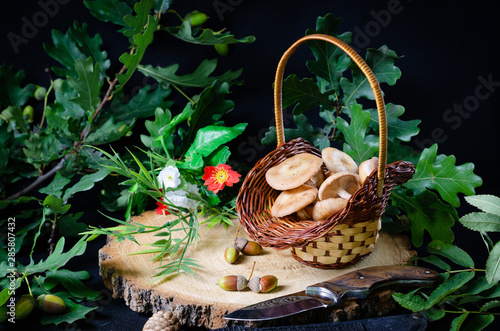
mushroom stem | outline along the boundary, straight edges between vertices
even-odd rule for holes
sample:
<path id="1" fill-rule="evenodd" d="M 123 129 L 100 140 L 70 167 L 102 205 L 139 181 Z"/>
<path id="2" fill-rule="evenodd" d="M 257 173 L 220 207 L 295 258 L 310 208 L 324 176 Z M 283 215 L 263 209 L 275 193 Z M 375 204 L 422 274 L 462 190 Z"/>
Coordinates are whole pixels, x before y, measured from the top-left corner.
<path id="1" fill-rule="evenodd" d="M 337 191 L 338 196 L 346 200 L 349 200 L 352 195 L 345 190 L 346 189 L 341 188 L 341 189 L 338 190 L 340 191 Z"/>

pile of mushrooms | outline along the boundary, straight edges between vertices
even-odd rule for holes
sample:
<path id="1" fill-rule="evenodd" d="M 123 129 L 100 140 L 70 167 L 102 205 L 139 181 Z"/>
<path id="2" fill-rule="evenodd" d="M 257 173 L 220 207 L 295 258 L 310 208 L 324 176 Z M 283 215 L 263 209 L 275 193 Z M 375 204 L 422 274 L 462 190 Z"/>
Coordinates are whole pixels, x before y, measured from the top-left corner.
<path id="1" fill-rule="evenodd" d="M 266 173 L 266 181 L 272 188 L 281 191 L 271 208 L 271 215 L 275 217 L 284 217 L 295 213 L 302 220 L 312 219 L 315 221 L 324 220 L 335 213 L 345 208 L 351 195 L 361 187 L 365 180 L 378 166 L 378 158 L 374 157 L 361 163 L 359 167 L 349 155 L 333 147 L 328 147 L 322 150 L 322 157 L 307 153 L 298 154 L 269 169 Z"/>

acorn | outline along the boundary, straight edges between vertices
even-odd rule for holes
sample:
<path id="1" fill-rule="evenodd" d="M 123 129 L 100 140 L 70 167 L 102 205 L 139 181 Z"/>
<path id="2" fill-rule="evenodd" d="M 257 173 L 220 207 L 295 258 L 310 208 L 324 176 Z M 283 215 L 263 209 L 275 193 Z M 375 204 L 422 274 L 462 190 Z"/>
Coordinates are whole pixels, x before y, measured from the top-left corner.
<path id="1" fill-rule="evenodd" d="M 29 294 L 23 294 L 16 303 L 15 306 L 15 316 L 16 320 L 21 320 L 29 316 L 35 307 L 36 306 L 36 302 L 33 296 Z"/>
<path id="2" fill-rule="evenodd" d="M 66 305 L 63 299 L 55 295 L 49 294 L 43 294 L 37 297 L 37 299 L 38 307 L 44 312 L 50 314 L 59 314 L 63 313 L 66 309 Z"/>
<path id="3" fill-rule="evenodd" d="M 224 255 L 224 257 L 227 262 L 232 264 L 235 263 L 239 256 L 239 250 L 234 246 L 230 246 L 226 248 Z"/>
<path id="4" fill-rule="evenodd" d="M 240 252 L 246 255 L 257 255 L 261 253 L 262 251 L 262 247 L 259 243 L 252 241 L 250 241 L 244 238 L 236 238 L 234 244 L 237 247 Z"/>
<path id="5" fill-rule="evenodd" d="M 262 277 L 260 277 L 256 276 L 251 278 L 248 284 L 248 286 L 251 290 L 255 292 L 264 293 L 269 292 L 276 288 L 276 287 L 278 283 L 277 277 L 276 277 L 272 275 L 266 275 Z"/>
<path id="6" fill-rule="evenodd" d="M 236 291 L 234 290 L 240 291 L 244 290 L 247 286 L 248 282 L 247 278 L 241 275 L 228 275 L 230 276 L 225 276 L 220 279 L 218 283 L 219 287 L 227 291 Z"/>

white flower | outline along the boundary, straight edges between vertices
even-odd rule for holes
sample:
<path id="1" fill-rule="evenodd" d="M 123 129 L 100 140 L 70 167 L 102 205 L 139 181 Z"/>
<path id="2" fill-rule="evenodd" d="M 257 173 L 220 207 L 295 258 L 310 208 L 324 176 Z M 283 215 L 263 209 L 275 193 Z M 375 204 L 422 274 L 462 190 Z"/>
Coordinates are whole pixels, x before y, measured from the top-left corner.
<path id="1" fill-rule="evenodd" d="M 177 207 L 179 207 L 186 208 L 188 204 L 188 199 L 186 196 L 186 192 L 184 191 L 178 190 L 180 191 L 170 191 L 165 193 L 165 198 L 172 204 Z"/>
<path id="2" fill-rule="evenodd" d="M 168 166 L 161 170 L 161 171 L 158 176 L 158 180 L 160 187 L 165 188 L 175 188 L 181 183 L 179 170 L 174 166 Z"/>

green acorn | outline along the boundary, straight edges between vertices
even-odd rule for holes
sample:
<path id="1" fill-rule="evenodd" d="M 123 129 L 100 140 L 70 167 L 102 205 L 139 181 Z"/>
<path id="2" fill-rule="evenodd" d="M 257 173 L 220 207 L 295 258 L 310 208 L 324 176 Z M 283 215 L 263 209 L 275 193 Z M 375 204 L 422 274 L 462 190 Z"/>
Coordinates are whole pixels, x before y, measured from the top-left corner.
<path id="1" fill-rule="evenodd" d="M 16 320 L 21 320 L 29 316 L 33 310 L 36 306 L 36 302 L 33 296 L 29 294 L 25 294 L 20 297 L 20 299 L 16 302 L 15 307 L 15 316 Z"/>
<path id="2" fill-rule="evenodd" d="M 247 278 L 241 275 L 228 275 L 230 276 L 225 276 L 220 279 L 218 283 L 219 287 L 227 291 L 236 291 L 234 290 L 240 291 L 244 290 L 247 286 L 248 282 Z"/>
<path id="3" fill-rule="evenodd" d="M 235 263 L 239 256 L 239 250 L 234 246 L 230 246 L 226 248 L 224 256 L 226 261 L 231 264 Z"/>
<path id="4" fill-rule="evenodd" d="M 43 294 L 37 297 L 37 299 L 38 307 L 44 312 L 50 314 L 59 314 L 63 313 L 66 309 L 66 305 L 63 299 L 55 295 L 49 294 Z"/>

